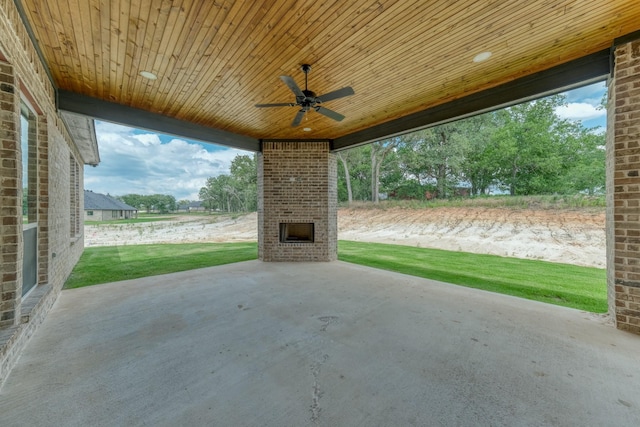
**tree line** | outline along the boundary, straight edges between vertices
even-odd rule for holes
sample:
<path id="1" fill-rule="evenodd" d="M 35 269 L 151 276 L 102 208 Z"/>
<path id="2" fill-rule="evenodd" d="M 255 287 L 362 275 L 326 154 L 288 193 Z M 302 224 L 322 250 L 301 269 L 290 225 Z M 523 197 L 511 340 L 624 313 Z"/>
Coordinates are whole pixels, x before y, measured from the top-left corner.
<path id="1" fill-rule="evenodd" d="M 391 138 L 337 153 L 339 161 L 338 193 L 340 201 L 367 200 L 377 202 L 381 194 L 390 198 L 409 199 L 447 198 L 464 195 L 482 195 L 496 193 L 515 195 L 603 193 L 605 183 L 605 135 L 583 127 L 580 122 L 561 119 L 554 111 L 565 102 L 563 95 L 556 95 L 497 111 Z"/>
<path id="2" fill-rule="evenodd" d="M 199 193 L 199 197 L 206 209 L 227 212 L 248 212 L 257 210 L 257 159 L 256 155 L 237 155 L 230 164 L 230 173 L 208 178 L 204 187 L 202 187 Z"/>
<path id="3" fill-rule="evenodd" d="M 393 199 L 424 199 L 495 194 L 526 195 L 555 194 L 600 194 L 604 192 L 605 180 L 605 135 L 583 127 L 580 122 L 563 119 L 556 114 L 556 108 L 566 103 L 562 94 L 549 97 L 461 120 L 390 138 L 362 146 L 338 152 L 338 198 L 340 202 L 367 200 L 378 202 L 381 196 Z M 209 178 L 199 192 L 199 198 L 206 210 L 228 212 L 248 212 L 257 210 L 257 155 L 237 155 L 231 163 L 230 173 Z M 160 195 L 146 196 L 131 194 L 119 198 L 124 202 L 137 208 L 160 212 L 170 212 L 176 210 L 176 201 L 172 196 Z"/>
<path id="4" fill-rule="evenodd" d="M 199 192 L 199 197 L 205 209 L 211 211 L 234 212 L 247 212 L 257 210 L 257 159 L 255 155 L 237 155 L 230 165 L 230 173 L 208 178 L 205 185 Z M 191 202 L 187 200 L 176 201 L 175 197 L 171 195 L 156 194 L 152 195 L 127 194 L 122 196 L 116 196 L 117 199 L 141 211 L 159 213 L 170 213 L 182 208 L 186 209 Z"/>
<path id="5" fill-rule="evenodd" d="M 163 214 L 176 211 L 177 207 L 175 196 L 159 194 L 150 195 L 126 194 L 126 195 L 115 197 L 119 200 L 141 211 L 145 211 L 148 213 L 154 212 Z"/>

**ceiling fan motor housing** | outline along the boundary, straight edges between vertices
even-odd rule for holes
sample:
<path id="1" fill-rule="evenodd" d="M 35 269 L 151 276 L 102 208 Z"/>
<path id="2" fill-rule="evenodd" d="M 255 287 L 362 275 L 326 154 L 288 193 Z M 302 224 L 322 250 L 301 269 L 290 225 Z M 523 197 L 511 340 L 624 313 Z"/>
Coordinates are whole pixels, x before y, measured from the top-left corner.
<path id="1" fill-rule="evenodd" d="M 317 99 L 315 92 L 306 89 L 302 91 L 305 96 L 305 98 L 301 101 L 304 103 L 314 104 L 319 102 Z"/>

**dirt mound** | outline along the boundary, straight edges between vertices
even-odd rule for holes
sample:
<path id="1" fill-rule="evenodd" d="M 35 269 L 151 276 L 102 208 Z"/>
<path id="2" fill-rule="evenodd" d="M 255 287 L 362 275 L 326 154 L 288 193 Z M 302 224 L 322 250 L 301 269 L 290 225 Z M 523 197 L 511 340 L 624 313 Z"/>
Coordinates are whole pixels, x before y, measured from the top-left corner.
<path id="1" fill-rule="evenodd" d="M 604 212 L 576 210 L 545 210 L 466 207 L 464 208 L 392 209 L 340 209 L 338 213 L 338 239 L 396 244 L 542 260 L 605 268 L 605 221 Z M 128 224 L 105 224 L 85 226 L 85 246 L 123 245 L 153 243 L 234 242 L 257 240 L 257 213 L 244 215 L 202 216 L 181 216 L 168 221 Z"/>
<path id="2" fill-rule="evenodd" d="M 524 258 L 536 259 L 605 268 L 605 212 L 562 210 L 541 210 L 486 208 L 452 208 L 410 209 L 394 208 L 390 209 L 341 209 L 338 217 L 339 239 L 348 240 L 387 243 Z"/>
<path id="3" fill-rule="evenodd" d="M 250 241 L 257 241 L 257 213 L 252 213 L 247 215 L 179 216 L 169 220 L 137 223 L 121 224 L 116 223 L 110 224 L 85 225 L 85 246 L 106 246 L 144 244 L 169 243 L 235 242 Z"/>

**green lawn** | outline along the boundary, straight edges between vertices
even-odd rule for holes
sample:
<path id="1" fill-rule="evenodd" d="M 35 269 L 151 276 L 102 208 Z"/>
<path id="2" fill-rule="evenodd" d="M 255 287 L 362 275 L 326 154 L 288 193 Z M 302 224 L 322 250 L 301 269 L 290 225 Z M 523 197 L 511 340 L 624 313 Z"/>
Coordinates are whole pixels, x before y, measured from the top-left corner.
<path id="1" fill-rule="evenodd" d="M 607 312 L 606 278 L 605 270 L 601 269 L 531 260 L 393 245 L 340 241 L 338 258 L 343 261 L 490 291 L 593 312 Z M 80 260 L 64 287 L 74 288 L 96 284 L 137 278 L 255 259 L 257 255 L 256 242 L 244 243 L 225 243 L 137 245 L 86 248 Z"/>
<path id="2" fill-rule="evenodd" d="M 339 260 L 368 266 L 480 289 L 593 312 L 607 312 L 606 270 L 602 269 L 532 260 L 419 248 L 395 245 L 339 241 Z"/>
<path id="3" fill-rule="evenodd" d="M 97 284 L 138 278 L 169 273 L 256 259 L 257 255 L 257 248 L 255 243 L 212 243 L 190 244 L 165 244 L 92 247 L 86 248 L 78 263 L 65 284 L 65 288 L 70 289 Z"/>

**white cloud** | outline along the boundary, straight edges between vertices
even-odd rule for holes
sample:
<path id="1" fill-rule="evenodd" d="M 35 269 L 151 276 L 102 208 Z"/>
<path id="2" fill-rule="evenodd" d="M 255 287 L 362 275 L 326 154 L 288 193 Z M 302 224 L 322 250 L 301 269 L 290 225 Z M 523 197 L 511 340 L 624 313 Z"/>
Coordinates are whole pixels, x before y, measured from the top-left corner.
<path id="1" fill-rule="evenodd" d="M 556 114 L 562 118 L 572 120 L 578 120 L 582 122 L 583 126 L 593 129 L 606 129 L 606 110 L 600 106 L 607 90 L 605 82 L 599 82 L 593 84 L 581 87 L 564 93 L 566 105 L 556 108 Z"/>
<path id="2" fill-rule="evenodd" d="M 133 137 L 145 146 L 156 145 L 160 145 L 161 143 L 159 136 L 156 134 L 150 133 L 146 133 L 148 134 L 137 134 Z"/>
<path id="3" fill-rule="evenodd" d="M 178 200 L 184 199 L 197 200 L 200 188 L 204 186 L 207 178 L 229 173 L 230 162 L 239 154 L 253 154 L 246 151 L 187 141 L 178 138 L 170 139 L 151 132 L 135 130 L 127 127 L 103 122 L 96 122 L 96 132 L 100 154 L 101 162 L 98 166 L 85 168 L 85 188 L 96 192 L 114 195 L 122 195 L 131 193 L 144 194 L 171 194 Z"/>
<path id="4" fill-rule="evenodd" d="M 598 107 L 586 102 L 572 102 L 565 105 L 560 106 L 556 108 L 556 114 L 563 119 L 578 120 L 589 120 L 604 117 L 606 116 L 606 109 L 599 109 Z"/>

